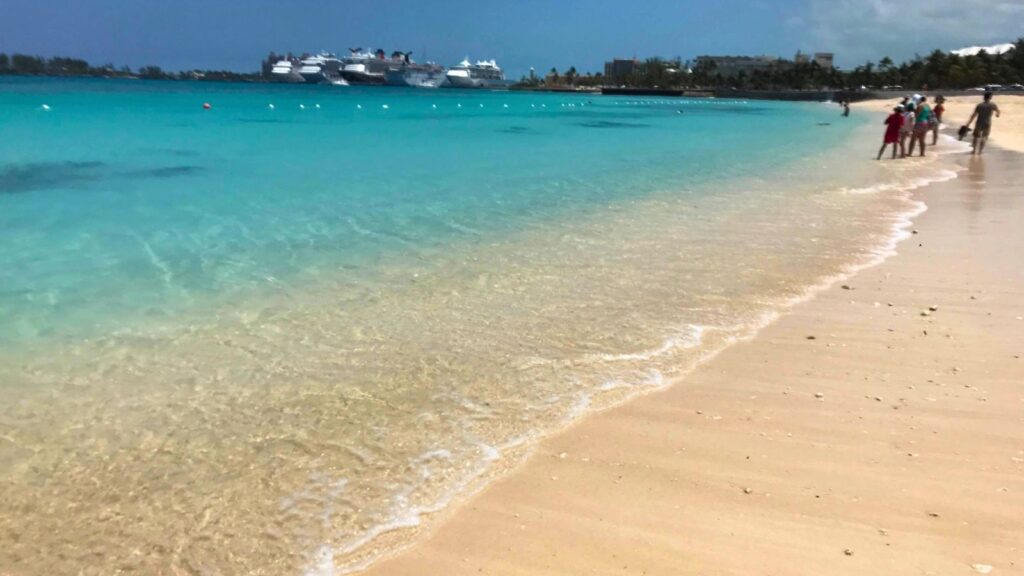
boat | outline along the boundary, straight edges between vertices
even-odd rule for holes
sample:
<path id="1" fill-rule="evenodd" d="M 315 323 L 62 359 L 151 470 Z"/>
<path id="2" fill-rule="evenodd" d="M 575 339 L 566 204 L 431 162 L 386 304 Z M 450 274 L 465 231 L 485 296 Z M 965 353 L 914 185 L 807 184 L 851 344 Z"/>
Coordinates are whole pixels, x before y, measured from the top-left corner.
<path id="1" fill-rule="evenodd" d="M 325 83 L 329 83 L 334 84 L 336 79 L 341 79 L 341 72 L 343 65 L 343 61 L 339 59 L 332 54 L 326 52 L 322 52 L 315 56 L 303 58 L 300 62 L 299 75 L 303 78 L 305 82 L 314 84 Z"/>
<path id="2" fill-rule="evenodd" d="M 467 57 L 459 64 L 448 71 L 446 75 L 449 86 L 461 88 L 507 88 L 508 84 L 501 69 L 494 60 L 481 60 L 472 65 Z"/>
<path id="3" fill-rule="evenodd" d="M 306 81 L 304 77 L 299 72 L 295 62 L 287 59 L 281 59 L 272 65 L 270 77 L 272 81 L 284 83 L 302 83 Z"/>
<path id="4" fill-rule="evenodd" d="M 439 88 L 446 80 L 446 73 L 443 67 L 433 63 L 418 64 L 410 59 L 411 52 L 393 52 L 390 64 L 385 74 L 385 83 L 392 86 L 407 86 L 421 88 Z"/>
<path id="5" fill-rule="evenodd" d="M 385 80 L 385 75 L 389 67 L 389 63 L 383 50 L 378 50 L 373 53 L 364 51 L 360 48 L 352 48 L 348 57 L 343 60 L 340 72 L 341 77 L 351 84 L 383 84 Z"/>

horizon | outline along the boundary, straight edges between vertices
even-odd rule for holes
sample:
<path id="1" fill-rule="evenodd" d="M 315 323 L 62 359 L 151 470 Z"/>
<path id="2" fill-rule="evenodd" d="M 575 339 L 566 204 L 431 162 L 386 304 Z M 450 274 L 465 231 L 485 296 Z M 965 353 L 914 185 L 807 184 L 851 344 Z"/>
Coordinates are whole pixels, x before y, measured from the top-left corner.
<path id="1" fill-rule="evenodd" d="M 403 0 L 384 5 L 335 6 L 324 2 L 288 3 L 250 2 L 245 14 L 221 0 L 184 0 L 173 6 L 143 6 L 119 0 L 34 3 L 27 0 L 10 0 L 0 27 L 0 53 L 83 58 L 93 65 L 158 66 L 168 71 L 207 70 L 254 72 L 269 53 L 314 53 L 324 50 L 344 55 L 353 46 L 413 51 L 413 59 L 451 65 L 467 57 L 473 60 L 496 59 L 511 79 L 526 75 L 531 67 L 542 73 L 554 67 L 562 71 L 573 66 L 582 73 L 602 71 L 604 62 L 613 58 L 677 57 L 686 62 L 700 55 L 765 55 L 789 59 L 798 51 L 835 53 L 837 67 L 847 69 L 888 56 L 898 62 L 939 50 L 1012 42 L 1019 36 L 1014 17 L 1024 17 L 1024 5 L 1003 2 L 910 0 L 901 7 L 921 6 L 912 29 L 886 5 L 839 0 L 723 1 L 712 4 L 655 0 L 642 10 L 626 11 L 609 0 L 574 0 L 554 6 L 531 0 L 511 6 L 494 2 L 474 4 L 461 0 L 445 3 L 444 9 Z M 919 29 L 933 30 L 927 39 L 918 38 Z"/>

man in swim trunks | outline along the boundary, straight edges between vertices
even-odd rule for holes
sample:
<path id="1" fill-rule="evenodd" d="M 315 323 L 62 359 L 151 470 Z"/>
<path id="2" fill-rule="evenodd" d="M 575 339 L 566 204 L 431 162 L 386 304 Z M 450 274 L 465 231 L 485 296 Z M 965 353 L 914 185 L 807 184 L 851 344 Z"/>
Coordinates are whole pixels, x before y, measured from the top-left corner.
<path id="1" fill-rule="evenodd" d="M 981 155 L 990 134 L 993 112 L 997 118 L 1000 117 L 1000 111 L 997 105 L 991 101 L 993 96 L 991 92 L 984 93 L 984 101 L 978 105 L 969 120 L 966 126 L 970 126 L 973 121 L 977 118 L 977 123 L 975 124 L 972 155 L 975 154 Z"/>

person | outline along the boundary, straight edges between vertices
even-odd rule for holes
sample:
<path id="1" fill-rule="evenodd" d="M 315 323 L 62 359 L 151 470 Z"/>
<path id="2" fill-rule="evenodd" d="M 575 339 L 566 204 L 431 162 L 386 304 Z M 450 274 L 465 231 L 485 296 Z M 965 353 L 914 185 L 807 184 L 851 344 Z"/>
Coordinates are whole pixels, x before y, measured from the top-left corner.
<path id="1" fill-rule="evenodd" d="M 845 117 L 849 117 L 850 113 L 850 104 L 848 100 L 844 100 L 842 104 L 843 108 L 843 116 Z"/>
<path id="2" fill-rule="evenodd" d="M 983 98 L 983 102 L 977 105 L 974 112 L 968 121 L 967 126 L 969 127 L 977 118 L 977 123 L 975 124 L 972 155 L 976 154 L 980 155 L 983 151 L 991 130 L 992 117 L 993 112 L 997 118 L 1000 117 L 1000 111 L 997 105 L 991 101 L 993 96 L 992 92 L 986 92 Z"/>
<path id="3" fill-rule="evenodd" d="M 945 100 L 944 96 L 940 95 L 935 98 L 936 105 L 933 110 L 932 127 L 933 138 L 932 143 L 933 146 L 937 145 L 938 136 L 944 113 L 945 110 L 944 105 Z"/>
<path id="4" fill-rule="evenodd" d="M 922 96 L 916 108 L 912 135 L 908 154 L 912 156 L 916 144 L 920 144 L 920 156 L 925 156 L 926 148 L 926 137 L 931 128 L 932 115 L 932 110 L 930 106 L 927 102 L 927 98 Z"/>
<path id="5" fill-rule="evenodd" d="M 907 139 L 911 136 L 915 122 L 916 116 L 914 109 L 914 104 L 908 100 L 908 102 L 903 108 L 903 122 L 900 131 L 900 141 L 901 157 L 907 157 Z"/>
<path id="6" fill-rule="evenodd" d="M 887 126 L 884 137 L 883 144 L 877 156 L 876 160 L 880 160 L 885 151 L 886 147 L 891 144 L 892 146 L 892 158 L 896 160 L 898 144 L 902 152 L 902 146 L 900 135 L 904 120 L 902 115 L 903 109 L 898 106 L 893 109 L 893 113 L 886 118 L 883 123 Z"/>

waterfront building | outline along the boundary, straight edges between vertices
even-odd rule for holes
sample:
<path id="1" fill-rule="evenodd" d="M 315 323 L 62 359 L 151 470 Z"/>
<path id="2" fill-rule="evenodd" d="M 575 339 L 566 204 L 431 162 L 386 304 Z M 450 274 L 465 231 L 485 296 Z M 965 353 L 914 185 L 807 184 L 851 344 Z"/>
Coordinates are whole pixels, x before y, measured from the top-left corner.
<path id="1" fill-rule="evenodd" d="M 605 63 L 604 68 L 604 76 L 610 81 L 614 83 L 621 83 L 621 81 L 641 73 L 641 62 L 635 58 L 631 59 L 622 59 L 616 58 Z"/>
<path id="2" fill-rule="evenodd" d="M 827 53 L 819 52 L 814 54 L 814 61 L 822 68 L 826 69 L 830 69 L 834 67 L 834 53 Z"/>
<path id="3" fill-rule="evenodd" d="M 770 70 L 780 64 L 783 60 L 772 56 L 714 56 L 705 55 L 697 57 L 697 66 L 707 70 L 712 70 L 713 74 L 717 74 L 723 77 L 733 77 L 743 73 L 749 76 L 754 72 Z"/>

